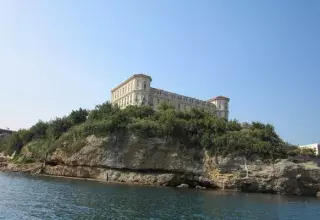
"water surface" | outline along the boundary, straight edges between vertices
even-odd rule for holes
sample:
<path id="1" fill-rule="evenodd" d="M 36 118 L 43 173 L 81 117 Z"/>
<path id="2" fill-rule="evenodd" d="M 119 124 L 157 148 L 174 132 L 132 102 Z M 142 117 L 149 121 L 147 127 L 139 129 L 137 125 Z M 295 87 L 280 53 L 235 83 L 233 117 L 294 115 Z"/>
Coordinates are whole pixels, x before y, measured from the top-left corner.
<path id="1" fill-rule="evenodd" d="M 173 219 L 244 219 L 248 220 L 255 219 L 263 220 L 280 219 L 297 219 L 320 220 L 320 200 L 307 197 L 292 197 L 276 195 L 260 194 L 227 193 L 212 191 L 201 191 L 188 189 L 163 188 L 118 184 L 114 184 L 83 180 L 38 176 L 14 173 L 0 173 L 0 219 L 91 219 Z"/>

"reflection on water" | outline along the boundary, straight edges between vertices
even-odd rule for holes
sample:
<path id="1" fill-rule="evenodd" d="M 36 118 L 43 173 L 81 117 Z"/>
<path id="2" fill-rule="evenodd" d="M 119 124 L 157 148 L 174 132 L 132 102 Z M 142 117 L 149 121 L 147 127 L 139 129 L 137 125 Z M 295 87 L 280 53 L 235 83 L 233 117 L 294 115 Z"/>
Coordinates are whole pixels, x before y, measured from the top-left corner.
<path id="1" fill-rule="evenodd" d="M 0 173 L 0 219 L 116 219 L 238 219 L 257 219 L 261 220 L 280 219 L 297 219 L 320 220 L 320 200 L 306 197 L 293 197 L 263 194 L 251 194 L 210 191 L 200 191 L 188 189 L 163 188 L 117 184 L 103 183 L 92 181 L 47 177 L 42 177 L 13 173 Z"/>

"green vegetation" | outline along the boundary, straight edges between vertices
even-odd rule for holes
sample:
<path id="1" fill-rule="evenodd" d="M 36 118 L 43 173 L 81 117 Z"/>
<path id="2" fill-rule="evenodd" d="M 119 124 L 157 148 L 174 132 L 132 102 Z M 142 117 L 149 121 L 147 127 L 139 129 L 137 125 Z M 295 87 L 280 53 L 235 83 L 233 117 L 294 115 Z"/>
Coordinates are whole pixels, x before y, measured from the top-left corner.
<path id="1" fill-rule="evenodd" d="M 154 137 L 164 138 L 167 142 L 178 141 L 186 147 L 199 149 L 206 149 L 210 155 L 215 157 L 218 164 L 218 156 L 241 156 L 244 160 L 244 165 L 253 156 L 258 156 L 271 162 L 278 158 L 287 156 L 283 149 L 289 145 L 282 141 L 275 131 L 273 125 L 257 122 L 241 124 L 236 120 L 227 121 L 216 117 L 216 116 L 201 110 L 195 109 L 188 111 L 175 111 L 173 107 L 167 104 L 162 104 L 159 111 L 154 111 L 151 107 L 145 106 L 140 107 L 134 106 L 130 106 L 125 109 L 121 110 L 116 106 L 112 106 L 109 102 L 97 106 L 91 111 L 81 109 L 74 111 L 69 115 L 61 118 L 57 118 L 48 122 L 40 121 L 29 129 L 19 130 L 9 137 L 0 141 L 0 150 L 8 154 L 15 152 L 19 154 L 24 146 L 28 146 L 28 150 L 32 155 L 32 160 L 36 160 L 40 158 L 44 155 L 52 153 L 55 149 L 60 148 L 69 154 L 76 152 L 85 145 L 85 137 L 92 135 L 101 136 L 113 135 L 117 137 L 132 134 L 143 138 Z"/>

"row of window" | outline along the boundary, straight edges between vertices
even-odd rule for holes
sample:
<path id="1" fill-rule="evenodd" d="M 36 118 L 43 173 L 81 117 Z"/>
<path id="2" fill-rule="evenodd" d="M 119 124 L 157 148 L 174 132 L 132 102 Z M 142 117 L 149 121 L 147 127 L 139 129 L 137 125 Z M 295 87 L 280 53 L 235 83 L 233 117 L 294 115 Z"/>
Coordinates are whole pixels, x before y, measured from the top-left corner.
<path id="1" fill-rule="evenodd" d="M 129 92 L 131 92 L 134 88 L 134 81 L 132 81 L 128 83 L 114 92 L 114 100 L 116 100 L 116 99 L 121 97 Z"/>
<path id="2" fill-rule="evenodd" d="M 156 89 L 152 89 L 151 91 L 153 94 L 157 94 L 166 97 L 171 97 L 171 98 L 180 100 L 191 103 L 196 104 L 198 104 L 210 106 L 214 106 L 213 104 L 205 101 L 200 100 L 193 98 L 188 97 L 165 91 Z"/>
<path id="3" fill-rule="evenodd" d="M 134 91 L 134 81 L 133 81 L 131 82 L 130 82 L 125 85 L 116 91 L 114 93 L 114 98 L 113 96 L 114 100 L 115 100 L 132 91 L 133 89 Z M 141 81 L 137 80 L 136 85 L 136 89 L 140 89 L 140 82 Z M 145 91 L 147 87 L 147 83 L 145 80 L 143 83 L 143 88 Z"/>
<path id="4" fill-rule="evenodd" d="M 139 97 L 137 93 L 135 98 L 133 93 L 129 95 L 125 97 L 124 97 L 115 103 L 120 107 L 124 107 L 135 102 L 138 102 L 139 101 Z"/>
<path id="5" fill-rule="evenodd" d="M 154 99 L 156 100 L 156 106 L 160 104 L 162 102 L 168 102 L 166 103 L 174 105 L 177 110 L 188 110 L 192 108 L 197 108 L 202 109 L 202 107 L 197 107 L 190 105 L 179 103 L 175 106 L 175 105 L 174 101 L 173 104 L 169 99 L 165 100 L 162 99 L 162 100 L 158 98 Z M 151 96 L 149 99 L 149 104 L 150 106 L 154 106 L 154 100 Z M 205 110 L 211 110 L 212 112 L 212 109 L 206 109 L 205 107 Z"/>

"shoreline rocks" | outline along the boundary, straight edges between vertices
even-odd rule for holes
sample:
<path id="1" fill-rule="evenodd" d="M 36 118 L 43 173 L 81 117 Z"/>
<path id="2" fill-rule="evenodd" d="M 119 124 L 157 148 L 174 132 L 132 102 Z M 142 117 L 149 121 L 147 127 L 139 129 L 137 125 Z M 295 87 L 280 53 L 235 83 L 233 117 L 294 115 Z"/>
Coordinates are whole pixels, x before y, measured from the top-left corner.
<path id="1" fill-rule="evenodd" d="M 320 168 L 315 164 L 294 163 L 287 159 L 277 160 L 275 164 L 266 164 L 257 158 L 246 162 L 249 173 L 249 178 L 245 178 L 246 174 L 242 158 L 212 158 L 202 149 L 189 148 L 174 142 L 169 144 L 158 138 L 140 139 L 132 137 L 128 139 L 115 141 L 112 137 L 100 138 L 91 136 L 86 138 L 86 145 L 75 153 L 69 154 L 58 148 L 47 158 L 46 163 L 13 164 L 4 159 L 0 160 L 0 171 L 18 172 L 90 179 L 112 182 L 158 186 L 168 186 L 181 188 L 212 189 L 227 191 L 237 191 L 309 196 L 317 196 L 320 191 Z M 29 151 L 26 147 L 21 154 L 26 157 L 31 156 L 23 153 Z"/>
<path id="2" fill-rule="evenodd" d="M 208 189 L 213 189 L 225 191 L 234 191 L 258 193 L 282 194 L 287 195 L 309 196 L 320 197 L 320 169 L 304 169 L 302 165 L 295 164 L 287 162 L 285 166 L 281 168 L 281 172 L 269 173 L 267 168 L 258 172 L 257 171 L 251 172 L 250 178 L 242 178 L 225 180 L 220 177 L 212 180 L 202 176 L 188 174 L 164 172 L 153 173 L 151 172 L 141 172 L 134 170 L 126 170 L 84 166 L 77 166 L 59 165 L 51 166 L 49 165 L 43 166 L 43 163 L 15 164 L 2 162 L 0 165 L 0 171 L 9 172 L 20 172 L 34 174 L 40 174 L 52 176 L 77 178 L 86 179 L 92 179 L 109 182 L 145 185 L 158 186 L 165 186 L 181 188 L 193 188 L 201 190 Z M 301 176 L 298 179 L 296 172 L 299 172 Z M 278 164 L 274 167 L 282 166 Z"/>
<path id="3" fill-rule="evenodd" d="M 177 188 L 189 188 L 189 185 L 184 183 L 183 183 L 179 185 L 178 184 Z"/>

